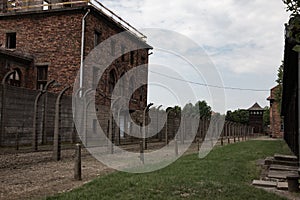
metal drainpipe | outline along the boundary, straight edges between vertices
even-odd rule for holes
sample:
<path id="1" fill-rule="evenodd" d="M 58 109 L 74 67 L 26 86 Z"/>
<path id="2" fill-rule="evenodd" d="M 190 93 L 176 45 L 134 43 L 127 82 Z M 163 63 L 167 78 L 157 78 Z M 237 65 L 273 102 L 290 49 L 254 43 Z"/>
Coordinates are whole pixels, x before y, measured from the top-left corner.
<path id="1" fill-rule="evenodd" d="M 82 19 L 82 30 L 81 45 L 81 56 L 80 71 L 80 88 L 84 87 L 83 86 L 83 74 L 84 72 L 83 67 L 84 53 L 84 49 L 85 43 L 84 45 L 85 35 L 85 20 L 87 16 L 90 12 L 90 9 L 88 9 L 87 12 Z M 82 93 L 80 91 L 80 97 Z"/>

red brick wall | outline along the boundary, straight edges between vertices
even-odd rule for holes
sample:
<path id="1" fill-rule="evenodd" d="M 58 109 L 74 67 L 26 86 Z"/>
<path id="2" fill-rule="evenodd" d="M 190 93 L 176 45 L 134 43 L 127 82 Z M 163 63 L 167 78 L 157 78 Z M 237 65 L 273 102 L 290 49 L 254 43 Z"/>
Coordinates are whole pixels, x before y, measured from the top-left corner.
<path id="1" fill-rule="evenodd" d="M 80 66 L 81 23 L 82 12 L 65 12 L 65 13 L 37 14 L 23 15 L 8 17 L 0 17 L 0 41 L 1 47 L 5 48 L 6 36 L 6 32 L 17 32 L 16 36 L 17 42 L 15 51 L 20 53 L 27 54 L 34 56 L 34 60 L 35 64 L 42 63 L 49 63 L 48 74 L 48 80 L 54 79 L 64 85 L 72 84 L 75 76 Z M 33 79 L 32 84 L 29 88 L 36 88 L 36 70 L 35 68 L 31 70 L 30 79 Z"/>
<path id="2" fill-rule="evenodd" d="M 281 130 L 281 119 L 279 111 L 279 103 L 277 102 L 275 97 L 276 97 L 277 90 L 280 88 L 276 87 L 271 90 L 271 95 L 272 99 L 274 99 L 270 105 L 270 126 L 272 134 L 272 137 L 283 137 L 283 132 Z"/>

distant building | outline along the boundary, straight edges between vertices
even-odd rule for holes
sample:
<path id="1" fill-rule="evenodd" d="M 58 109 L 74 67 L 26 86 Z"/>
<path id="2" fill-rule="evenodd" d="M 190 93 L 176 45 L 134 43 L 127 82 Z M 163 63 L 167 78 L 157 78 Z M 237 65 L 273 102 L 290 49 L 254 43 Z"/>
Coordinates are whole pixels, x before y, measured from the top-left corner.
<path id="1" fill-rule="evenodd" d="M 279 85 L 274 87 L 270 90 L 270 95 L 267 99 L 270 103 L 270 124 L 271 136 L 277 138 L 282 138 L 283 136 L 283 127 L 281 118 L 279 110 L 279 103 L 280 102 L 276 101 L 276 93 L 277 93 L 279 89 Z"/>
<path id="2" fill-rule="evenodd" d="M 249 126 L 253 127 L 254 129 L 254 133 L 262 133 L 264 129 L 263 128 L 263 117 L 264 109 L 257 103 L 255 103 L 252 107 L 248 109 L 249 113 Z"/>

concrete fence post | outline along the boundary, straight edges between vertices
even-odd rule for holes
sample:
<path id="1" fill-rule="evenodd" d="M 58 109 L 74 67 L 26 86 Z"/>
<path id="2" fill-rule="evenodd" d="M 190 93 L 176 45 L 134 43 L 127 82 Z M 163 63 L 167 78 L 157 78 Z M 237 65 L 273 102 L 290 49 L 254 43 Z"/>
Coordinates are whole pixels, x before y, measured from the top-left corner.
<path id="1" fill-rule="evenodd" d="M 56 80 L 51 80 L 49 81 L 48 81 L 43 90 L 44 90 L 45 94 L 43 103 L 42 112 L 42 132 L 41 130 L 42 134 L 42 144 L 46 144 L 47 142 L 47 133 L 46 128 L 47 114 L 46 116 L 47 111 L 48 97 L 48 93 L 47 91 L 50 85 L 56 82 L 54 81 Z"/>
<path id="2" fill-rule="evenodd" d="M 165 130 L 165 144 L 167 147 L 168 143 L 168 116 L 166 122 L 166 123 L 165 127 L 166 125 Z"/>
<path id="3" fill-rule="evenodd" d="M 233 131 L 234 143 L 236 142 L 236 126 L 237 125 L 233 124 Z"/>
<path id="4" fill-rule="evenodd" d="M 141 139 L 140 144 L 140 160 L 144 165 L 144 151 L 143 142 Z"/>
<path id="5" fill-rule="evenodd" d="M 2 146 L 5 133 L 5 125 L 6 109 L 6 90 L 7 90 L 6 86 L 6 82 L 9 76 L 15 73 L 15 71 L 13 70 L 5 74 L 4 78 L 2 80 L 2 97 L 1 113 L 0 118 L 1 116 L 1 123 L 0 142 L 0 146 Z"/>
<path id="6" fill-rule="evenodd" d="M 178 144 L 177 139 L 174 139 L 175 147 L 175 156 L 178 157 Z"/>
<path id="7" fill-rule="evenodd" d="M 238 131 L 238 142 L 240 142 L 241 132 L 241 125 L 239 123 L 237 127 Z"/>
<path id="8" fill-rule="evenodd" d="M 55 161 L 59 161 L 61 158 L 61 142 L 60 127 L 60 109 L 61 99 L 63 95 L 70 87 L 71 86 L 67 86 L 60 92 L 56 100 L 55 109 L 55 115 L 54 128 L 54 132 L 53 149 L 53 158 Z"/>
<path id="9" fill-rule="evenodd" d="M 113 146 L 114 148 L 112 132 L 113 130 L 112 131 L 113 127 L 112 129 L 113 124 L 113 120 L 112 111 L 110 111 L 109 122 L 109 128 L 108 139 L 109 137 L 108 145 L 108 149 L 110 154 L 113 154 L 114 153 L 114 149 Z"/>
<path id="10" fill-rule="evenodd" d="M 143 138 L 142 137 L 143 141 L 143 146 L 146 150 L 147 148 L 147 140 L 148 136 L 146 130 L 146 115 L 149 111 L 150 107 L 153 106 L 153 103 L 150 103 L 144 108 L 143 113 L 143 126 L 142 130 Z"/>
<path id="11" fill-rule="evenodd" d="M 36 122 L 37 124 L 37 120 L 38 104 L 39 100 L 44 93 L 44 91 L 40 91 L 36 97 L 35 100 L 34 104 L 33 121 L 32 143 L 32 147 L 34 151 L 37 151 L 38 149 L 38 139 L 37 126 Z"/>
<path id="12" fill-rule="evenodd" d="M 227 134 L 228 144 L 230 144 L 230 140 L 231 130 L 230 122 L 227 123 L 227 127 L 228 133 Z"/>
<path id="13" fill-rule="evenodd" d="M 74 167 L 74 179 L 77 180 L 82 180 L 82 176 L 81 161 L 81 146 L 80 144 L 76 144 L 75 152 Z"/>

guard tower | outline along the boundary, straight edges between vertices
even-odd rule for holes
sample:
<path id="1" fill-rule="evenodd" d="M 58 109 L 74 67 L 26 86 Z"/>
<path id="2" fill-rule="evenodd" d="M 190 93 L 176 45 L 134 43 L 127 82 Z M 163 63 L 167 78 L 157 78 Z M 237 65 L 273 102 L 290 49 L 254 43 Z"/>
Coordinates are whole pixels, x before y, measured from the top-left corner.
<path id="1" fill-rule="evenodd" d="M 263 117 L 264 109 L 257 103 L 255 103 L 252 107 L 248 109 L 249 113 L 249 125 L 253 127 L 254 127 L 254 133 L 262 133 L 263 131 Z"/>

